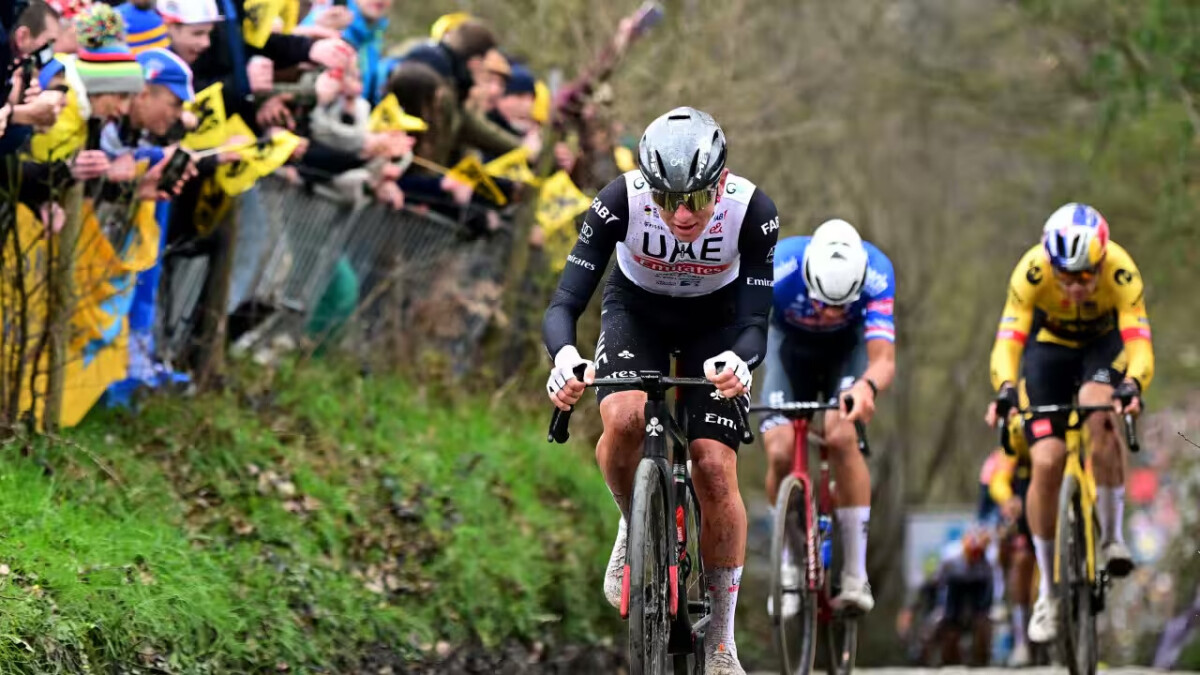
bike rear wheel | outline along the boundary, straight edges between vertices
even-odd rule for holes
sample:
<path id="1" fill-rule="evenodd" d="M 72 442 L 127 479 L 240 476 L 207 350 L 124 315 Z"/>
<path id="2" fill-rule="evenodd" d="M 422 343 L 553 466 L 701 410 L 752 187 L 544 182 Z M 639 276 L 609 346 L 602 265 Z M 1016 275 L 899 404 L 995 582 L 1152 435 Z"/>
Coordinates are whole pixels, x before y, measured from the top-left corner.
<path id="1" fill-rule="evenodd" d="M 654 460 L 644 459 L 636 470 L 631 510 L 627 562 L 629 568 L 629 655 L 631 675 L 665 675 L 671 671 L 668 647 L 671 620 L 669 567 L 674 537 L 668 538 L 668 502 L 664 472 Z"/>
<path id="2" fill-rule="evenodd" d="M 827 672 L 831 675 L 849 675 L 853 670 L 856 658 L 858 625 L 856 616 L 838 612 L 834 614 L 831 621 L 826 627 L 828 654 Z"/>
<path id="3" fill-rule="evenodd" d="M 691 649 L 689 654 L 674 654 L 675 675 L 704 675 L 704 655 L 703 640 L 706 624 L 703 620 L 708 615 L 707 596 L 707 585 L 700 551 L 701 531 L 701 513 L 691 480 L 687 484 L 683 517 L 685 522 L 687 546 L 684 556 L 679 561 L 680 569 L 679 573 L 681 586 L 679 616 L 686 618 L 691 628 L 690 643 Z"/>
<path id="4" fill-rule="evenodd" d="M 1092 525 L 1084 519 L 1081 506 L 1082 493 L 1077 477 L 1068 473 L 1063 479 L 1059 501 L 1056 552 L 1059 570 L 1057 589 L 1059 601 L 1059 643 L 1062 658 L 1072 675 L 1095 675 L 1097 668 L 1096 616 L 1093 605 L 1093 588 L 1087 572 L 1087 544 L 1085 528 Z"/>
<path id="5" fill-rule="evenodd" d="M 816 559 L 815 533 L 811 532 L 809 520 L 813 503 L 802 482 L 793 476 L 788 476 L 780 486 L 777 498 L 771 549 L 771 575 L 770 596 L 774 615 L 772 619 L 780 661 L 780 675 L 805 675 L 812 670 L 817 644 L 817 604 L 815 594 L 809 592 L 806 573 L 808 562 Z M 784 573 L 785 558 L 794 572 Z M 798 610 L 793 614 L 785 613 L 790 604 Z"/>
<path id="6" fill-rule="evenodd" d="M 826 670 L 829 675 L 849 675 L 853 670 L 856 660 L 858 625 L 858 613 L 854 611 L 835 611 L 830 614 L 830 619 L 825 626 L 827 653 Z M 834 585 L 835 580 L 840 580 L 840 575 L 835 575 L 832 567 L 824 571 L 826 598 L 835 598 L 841 589 Z M 839 539 L 835 548 L 840 551 L 842 547 Z M 833 531 L 839 531 L 836 526 Z"/>

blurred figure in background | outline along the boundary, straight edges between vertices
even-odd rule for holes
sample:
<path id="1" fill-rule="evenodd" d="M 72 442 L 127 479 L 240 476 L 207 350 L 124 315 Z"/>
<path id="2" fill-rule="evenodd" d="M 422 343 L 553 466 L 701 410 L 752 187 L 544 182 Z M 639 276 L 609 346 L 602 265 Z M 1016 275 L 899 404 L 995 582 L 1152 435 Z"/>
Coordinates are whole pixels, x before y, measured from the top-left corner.
<path id="1" fill-rule="evenodd" d="M 211 47 L 211 38 L 215 25 L 224 19 L 217 7 L 215 0 L 158 0 L 157 8 L 164 20 L 169 37 L 170 49 L 180 56 L 188 65 L 193 64 Z"/>
<path id="2" fill-rule="evenodd" d="M 171 42 L 166 25 L 156 7 L 156 0 L 131 0 L 116 7 L 125 20 L 129 47 L 135 56 L 145 50 L 167 48 Z"/>
<path id="3" fill-rule="evenodd" d="M 355 49 L 362 80 L 363 96 L 373 107 L 386 95 L 388 73 L 380 66 L 383 50 L 383 38 L 388 26 L 388 16 L 394 0 L 348 0 L 348 4 L 343 7 L 325 3 L 315 3 L 302 24 L 307 28 L 318 27 L 332 32 L 340 30 L 340 37 Z M 313 35 L 326 35 L 321 32 L 314 32 Z"/>

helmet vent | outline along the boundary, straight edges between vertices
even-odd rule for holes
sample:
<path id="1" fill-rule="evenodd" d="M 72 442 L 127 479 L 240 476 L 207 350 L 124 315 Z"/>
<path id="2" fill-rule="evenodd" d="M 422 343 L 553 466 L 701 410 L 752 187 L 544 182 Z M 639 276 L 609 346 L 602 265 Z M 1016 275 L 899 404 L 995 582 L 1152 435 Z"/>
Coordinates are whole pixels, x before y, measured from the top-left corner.
<path id="1" fill-rule="evenodd" d="M 674 115 L 670 115 L 668 118 L 669 121 L 683 121 L 690 120 L 691 116 L 687 114 L 678 114 Z"/>
<path id="2" fill-rule="evenodd" d="M 699 164 L 700 154 L 697 150 L 693 157 L 690 167 L 689 175 L 694 176 L 698 173 L 699 168 Z"/>

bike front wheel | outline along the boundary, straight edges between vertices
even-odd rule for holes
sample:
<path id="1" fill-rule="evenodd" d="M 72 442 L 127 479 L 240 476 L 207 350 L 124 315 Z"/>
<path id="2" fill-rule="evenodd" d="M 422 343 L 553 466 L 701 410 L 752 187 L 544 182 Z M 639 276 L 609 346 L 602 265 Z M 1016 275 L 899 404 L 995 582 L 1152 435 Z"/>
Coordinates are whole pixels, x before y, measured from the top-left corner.
<path id="1" fill-rule="evenodd" d="M 1076 476 L 1068 473 L 1064 476 L 1059 498 L 1056 551 L 1058 569 L 1057 592 L 1059 600 L 1059 644 L 1062 658 L 1072 675 L 1094 675 L 1097 670 L 1096 612 L 1093 603 L 1093 582 L 1089 578 L 1087 566 L 1088 554 L 1085 528 L 1092 526 L 1084 518 L 1081 505 L 1082 491 Z"/>
<path id="2" fill-rule="evenodd" d="M 813 502 L 803 483 L 794 476 L 788 476 L 780 486 L 776 501 L 771 552 L 771 573 L 770 598 L 773 624 L 780 661 L 780 675 L 806 675 L 811 672 L 814 660 L 817 630 L 817 604 L 815 594 L 810 592 L 808 582 L 808 568 L 811 560 L 815 568 L 817 554 L 815 533 L 810 530 L 815 525 L 811 520 Z"/>
<path id="3" fill-rule="evenodd" d="M 668 650 L 671 620 L 669 567 L 673 536 L 668 539 L 668 501 L 665 475 L 658 463 L 650 459 L 643 459 L 636 472 L 631 508 L 627 559 L 629 582 L 629 644 L 630 675 L 665 675 L 672 672 Z"/>

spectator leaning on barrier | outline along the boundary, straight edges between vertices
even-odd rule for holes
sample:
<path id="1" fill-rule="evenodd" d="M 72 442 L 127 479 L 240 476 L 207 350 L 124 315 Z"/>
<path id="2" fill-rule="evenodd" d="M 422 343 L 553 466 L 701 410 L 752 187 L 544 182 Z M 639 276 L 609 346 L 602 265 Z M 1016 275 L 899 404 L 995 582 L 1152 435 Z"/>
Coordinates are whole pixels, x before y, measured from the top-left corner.
<path id="1" fill-rule="evenodd" d="M 322 26 L 321 20 L 324 15 L 334 12 L 334 16 L 322 27 L 337 27 L 343 39 L 357 51 L 359 71 L 362 75 L 364 98 L 373 106 L 383 99 L 386 92 L 388 74 L 381 66 L 383 40 L 388 24 L 388 16 L 394 0 L 348 0 L 348 4 L 344 7 L 316 3 L 302 24 L 307 27 Z"/>
<path id="2" fill-rule="evenodd" d="M 164 20 L 170 41 L 170 49 L 177 54 L 189 65 L 194 64 L 211 45 L 211 36 L 215 25 L 224 20 L 217 7 L 216 0 L 158 0 L 157 8 Z"/>
<path id="3" fill-rule="evenodd" d="M 78 43 L 74 26 L 74 17 L 91 6 L 91 0 L 49 0 L 49 4 L 60 15 L 60 28 L 58 37 L 54 45 L 55 53 L 60 54 L 73 54 L 77 51 Z"/>
<path id="4" fill-rule="evenodd" d="M 370 132 L 371 105 L 361 96 L 363 86 L 355 68 L 344 72 L 327 71 L 318 78 L 317 89 L 318 102 L 311 115 L 311 134 L 314 141 L 356 152 L 369 163 L 364 167 L 343 173 L 331 181 L 341 199 L 360 207 L 369 190 L 381 202 L 399 210 L 403 205 L 404 199 L 397 181 L 411 161 L 414 139 L 406 133 L 428 130 L 423 121 L 401 111 L 399 130 Z"/>
<path id="5" fill-rule="evenodd" d="M 126 22 L 127 40 L 129 47 L 135 56 L 148 49 L 165 48 L 169 46 L 171 41 L 166 27 L 163 18 L 155 7 L 155 0 L 131 0 L 118 6 L 118 10 Z"/>
<path id="6" fill-rule="evenodd" d="M 19 70 L 8 101 L 13 108 L 6 133 L 0 141 L 0 154 L 12 154 L 25 145 L 33 135 L 35 127 L 48 128 L 55 123 L 64 103 L 63 97 L 52 92 L 44 92 L 34 83 L 23 83 Z M 32 0 L 15 20 L 9 42 L 13 57 L 22 60 L 35 57 L 44 47 L 57 39 L 59 31 L 59 13 L 42 0 Z M 23 92 L 24 98 L 18 101 Z"/>

